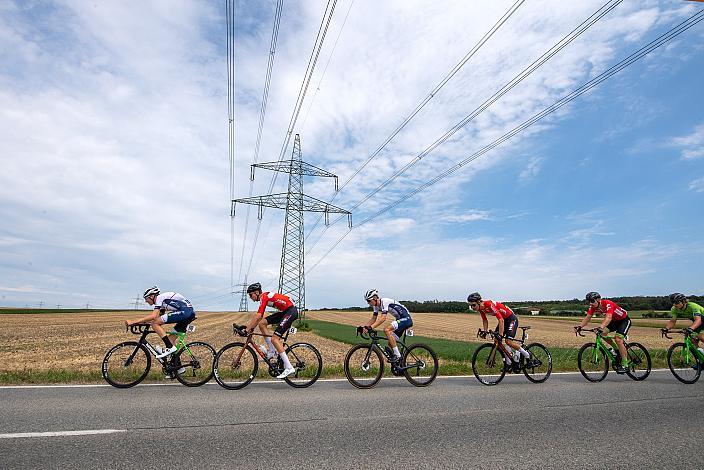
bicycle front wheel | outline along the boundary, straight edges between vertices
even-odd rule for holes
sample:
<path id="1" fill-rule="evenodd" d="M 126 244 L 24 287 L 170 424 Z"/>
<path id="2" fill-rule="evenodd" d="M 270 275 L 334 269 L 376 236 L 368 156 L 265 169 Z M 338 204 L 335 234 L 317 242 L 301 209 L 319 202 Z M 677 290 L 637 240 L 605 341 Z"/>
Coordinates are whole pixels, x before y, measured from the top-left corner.
<path id="1" fill-rule="evenodd" d="M 436 353 L 428 346 L 423 344 L 414 344 L 404 350 L 401 365 L 406 379 L 412 384 L 416 386 L 428 386 L 435 380 L 438 370 L 438 361 Z"/>
<path id="2" fill-rule="evenodd" d="M 118 388 L 128 388 L 138 384 L 147 376 L 151 366 L 151 357 L 145 346 L 135 341 L 128 341 L 119 344 L 110 349 L 106 354 L 102 363 L 102 377 L 111 385 Z"/>
<path id="3" fill-rule="evenodd" d="M 526 346 L 525 349 L 529 352 L 530 356 L 528 359 L 522 358 L 524 367 L 523 372 L 527 379 L 534 383 L 541 383 L 546 381 L 550 376 L 552 368 L 552 358 L 548 349 L 541 344 L 537 343 L 533 343 Z"/>
<path id="4" fill-rule="evenodd" d="M 674 343 L 669 349 L 667 355 L 668 367 L 677 380 L 687 384 L 693 384 L 699 379 L 703 365 L 696 356 L 694 352 L 689 349 L 684 343 Z"/>
<path id="5" fill-rule="evenodd" d="M 641 381 L 647 378 L 651 370 L 651 358 L 646 348 L 642 345 L 638 343 L 630 343 L 627 348 L 627 352 L 629 364 L 626 372 L 628 376 L 637 381 Z"/>
<path id="6" fill-rule="evenodd" d="M 600 382 L 605 378 L 608 372 L 608 361 L 604 352 L 594 343 L 587 343 L 581 347 L 578 353 L 578 367 L 581 373 L 588 381 L 595 382 Z"/>
<path id="7" fill-rule="evenodd" d="M 472 369 L 475 376 L 482 384 L 491 386 L 499 383 L 505 377 L 507 366 L 504 361 L 502 352 L 491 343 L 485 343 L 475 350 L 472 359 Z"/>
<path id="8" fill-rule="evenodd" d="M 258 359 L 254 351 L 243 343 L 237 342 L 226 345 L 216 354 L 213 365 L 214 376 L 218 384 L 227 389 L 234 390 L 240 389 L 251 383 L 258 371 Z"/>
<path id="9" fill-rule="evenodd" d="M 283 379 L 290 385 L 297 388 L 305 388 L 315 383 L 320 376 L 322 371 L 322 357 L 318 350 L 310 344 L 306 343 L 296 343 L 287 348 L 286 353 L 290 361 L 296 372 Z"/>
<path id="10" fill-rule="evenodd" d="M 187 386 L 194 387 L 202 385 L 208 382 L 213 376 L 213 368 L 214 358 L 216 353 L 213 347 L 207 343 L 197 341 L 186 344 L 185 347 L 178 351 L 173 360 L 175 364 L 181 365 L 176 371 L 176 377 L 179 382 Z"/>
<path id="11" fill-rule="evenodd" d="M 373 387 L 379 382 L 382 376 L 384 368 L 384 364 L 382 354 L 376 346 L 365 344 L 358 344 L 350 349 L 345 358 L 344 363 L 344 371 L 347 378 L 350 383 L 357 388 L 366 389 Z"/>

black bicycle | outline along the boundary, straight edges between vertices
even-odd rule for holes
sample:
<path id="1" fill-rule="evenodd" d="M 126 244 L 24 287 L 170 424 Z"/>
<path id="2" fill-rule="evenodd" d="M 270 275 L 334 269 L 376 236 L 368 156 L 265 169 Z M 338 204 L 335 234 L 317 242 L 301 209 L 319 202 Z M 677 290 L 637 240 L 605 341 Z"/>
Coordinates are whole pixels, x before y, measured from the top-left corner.
<path id="1" fill-rule="evenodd" d="M 285 367 L 279 355 L 269 358 L 253 340 L 253 336 L 271 336 L 252 332 L 248 334 L 243 326 L 233 324 L 233 331 L 235 335 L 246 337 L 245 342 L 234 342 L 226 345 L 216 354 L 214 362 L 214 373 L 216 381 L 224 388 L 232 390 L 240 389 L 248 385 L 257 375 L 259 364 L 259 356 L 268 367 L 268 374 L 275 378 L 282 373 Z M 303 388 L 310 386 L 320 377 L 322 370 L 322 358 L 320 353 L 312 344 L 301 342 L 288 345 L 287 341 L 289 333 L 293 330 L 288 329 L 282 338 L 284 347 L 295 372 L 283 379 L 292 387 Z"/>
<path id="2" fill-rule="evenodd" d="M 523 372 L 527 379 L 534 383 L 542 383 L 549 378 L 552 368 L 552 357 L 548 349 L 540 343 L 532 343 L 523 347 L 529 354 L 529 359 L 520 354 L 520 359 L 516 362 L 502 341 L 504 337 L 494 330 L 490 330 L 485 333 L 490 335 L 493 341 L 479 346 L 475 351 L 472 358 L 472 369 L 475 376 L 483 385 L 497 385 L 509 371 L 516 373 Z M 513 338 L 512 340 L 524 345 L 527 339 L 526 330 L 531 329 L 529 325 L 522 328 L 522 336 L 520 340 Z M 477 334 L 478 338 L 482 332 L 481 328 Z"/>
<path id="3" fill-rule="evenodd" d="M 397 341 L 401 355 L 397 365 L 393 362 L 394 356 L 390 347 L 386 346 L 382 349 L 379 345 L 379 341 L 387 341 L 386 337 L 378 334 L 375 330 L 367 329 L 366 335 L 363 327 L 357 327 L 357 335 L 371 342 L 367 344 L 359 344 L 352 347 L 347 354 L 344 361 L 344 369 L 346 377 L 352 385 L 358 388 L 367 389 L 376 385 L 380 380 L 384 371 L 384 358 L 391 363 L 391 373 L 396 376 L 405 376 L 410 383 L 416 386 L 429 386 L 437 376 L 438 368 L 438 361 L 436 353 L 427 345 L 418 343 L 407 345 L 402 341 L 406 336 L 406 331 Z"/>
<path id="4" fill-rule="evenodd" d="M 151 368 L 153 356 L 162 367 L 163 372 L 166 377 L 175 378 L 184 385 L 191 387 L 199 386 L 208 382 L 213 376 L 213 361 L 215 354 L 214 348 L 207 343 L 199 341 L 185 343 L 186 332 L 169 332 L 178 335 L 178 339 L 174 346 L 178 348 L 176 352 L 163 358 L 156 357 L 159 353 L 156 349 L 147 339 L 149 334 L 156 334 L 148 324 L 135 324 L 126 328 L 133 334 L 141 335 L 138 341 L 126 341 L 118 344 L 110 349 L 106 354 L 102 363 L 102 376 L 111 385 L 118 388 L 128 388 L 136 385 L 145 379 Z M 191 324 L 187 328 L 188 332 L 195 331 L 195 326 Z"/>

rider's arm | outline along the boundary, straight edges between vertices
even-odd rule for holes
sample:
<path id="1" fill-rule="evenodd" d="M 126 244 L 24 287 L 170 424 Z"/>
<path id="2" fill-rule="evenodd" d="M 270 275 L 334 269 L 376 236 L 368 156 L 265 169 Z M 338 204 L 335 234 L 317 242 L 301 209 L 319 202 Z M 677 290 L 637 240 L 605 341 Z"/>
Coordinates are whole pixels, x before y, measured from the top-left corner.
<path id="1" fill-rule="evenodd" d="M 702 323 L 702 316 L 698 315 L 696 315 L 692 324 L 690 327 L 693 330 L 697 329 Z"/>
<path id="2" fill-rule="evenodd" d="M 612 316 L 612 314 L 611 313 L 607 313 L 604 318 L 601 325 L 599 326 L 603 329 L 606 329 L 607 325 L 611 322 Z"/>
<path id="3" fill-rule="evenodd" d="M 498 318 L 498 323 L 497 327 L 498 329 L 498 333 L 501 335 L 503 335 L 504 329 L 504 320 L 500 315 Z"/>
<path id="4" fill-rule="evenodd" d="M 372 317 L 373 322 L 369 325 L 372 329 L 376 329 L 377 327 L 385 322 L 387 315 L 387 314 L 382 312 L 381 314 L 375 317 Z"/>
<path id="5" fill-rule="evenodd" d="M 585 327 L 590 321 L 592 316 L 593 315 L 588 313 L 582 320 L 579 326 L 581 328 Z"/>
<path id="6" fill-rule="evenodd" d="M 131 321 L 127 321 L 125 322 L 127 326 L 138 323 L 147 323 L 152 321 L 159 317 L 160 311 L 158 307 L 156 307 L 150 314 L 137 320 Z"/>
<path id="7" fill-rule="evenodd" d="M 247 330 L 251 331 L 256 327 L 261 320 L 264 315 L 267 304 L 267 299 L 263 292 L 261 300 L 257 313 L 254 314 L 247 327 Z"/>

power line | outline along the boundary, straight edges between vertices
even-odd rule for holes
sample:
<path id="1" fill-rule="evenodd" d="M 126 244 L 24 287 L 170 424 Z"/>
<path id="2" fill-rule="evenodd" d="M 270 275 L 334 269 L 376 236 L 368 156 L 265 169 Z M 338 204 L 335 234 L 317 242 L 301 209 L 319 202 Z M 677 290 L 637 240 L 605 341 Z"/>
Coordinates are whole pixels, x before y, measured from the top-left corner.
<path id="1" fill-rule="evenodd" d="M 385 140 L 349 178 L 340 186 L 339 191 L 335 192 L 329 202 L 333 202 L 337 196 L 393 139 L 397 135 L 402 131 L 405 127 L 434 97 L 473 56 L 513 14 L 522 4 L 525 0 L 517 0 L 492 27 L 445 76 L 394 130 Z M 306 241 L 319 224 L 321 218 L 319 217 L 313 225 L 306 238 Z"/>
<path id="2" fill-rule="evenodd" d="M 235 97 L 235 16 L 234 12 L 235 4 L 235 0 L 226 0 L 226 22 L 227 26 L 226 31 L 227 66 L 228 124 L 228 146 L 229 168 L 229 179 L 230 201 L 234 196 L 235 168 L 235 127 L 234 123 Z M 235 248 L 234 237 L 234 217 L 231 217 L 230 224 L 230 285 L 234 284 L 234 252 Z"/>
<path id="3" fill-rule="evenodd" d="M 678 36 L 704 19 L 704 10 L 700 10 L 692 16 L 633 53 L 621 61 L 579 87 L 569 94 L 562 98 L 494 141 L 429 181 L 411 191 L 391 204 L 380 210 L 371 216 L 356 224 L 355 229 L 372 220 L 397 206 L 403 202 L 445 178 L 467 164 L 483 155 L 499 145 L 575 99 L 648 54 L 654 50 Z M 349 229 L 308 271 L 311 272 L 321 261 L 326 258 L 353 229 Z"/>
<path id="4" fill-rule="evenodd" d="M 610 0 L 550 48 L 480 105 L 416 156 L 350 208 L 353 212 L 355 210 L 428 155 L 471 121 L 520 83 L 551 58 L 563 49 L 622 2 L 622 0 Z M 310 249 L 311 250 L 315 247 L 329 226 L 324 229 L 320 237 L 314 242 Z M 329 225 L 333 225 L 342 219 L 338 218 Z"/>

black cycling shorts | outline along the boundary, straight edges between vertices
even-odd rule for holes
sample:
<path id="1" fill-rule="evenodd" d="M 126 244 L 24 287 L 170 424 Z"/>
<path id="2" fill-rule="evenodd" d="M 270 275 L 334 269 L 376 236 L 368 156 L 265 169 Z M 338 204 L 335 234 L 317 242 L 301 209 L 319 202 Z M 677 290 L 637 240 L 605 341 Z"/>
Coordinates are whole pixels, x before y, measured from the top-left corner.
<path id="1" fill-rule="evenodd" d="M 506 338 L 511 339 L 515 338 L 518 326 L 518 320 L 517 315 L 513 314 L 508 317 L 504 319 L 504 327 L 503 336 Z M 498 333 L 498 324 L 496 330 Z"/>
<path id="2" fill-rule="evenodd" d="M 626 318 L 621 320 L 613 320 L 605 327 L 611 332 L 616 332 L 625 338 L 630 328 L 631 322 L 630 318 Z"/>
<path id="3" fill-rule="evenodd" d="M 298 318 L 298 312 L 296 306 L 291 306 L 285 310 L 276 312 L 266 317 L 267 324 L 270 325 L 279 323 L 274 332 L 277 336 L 282 337 L 286 332 L 294 321 Z"/>

